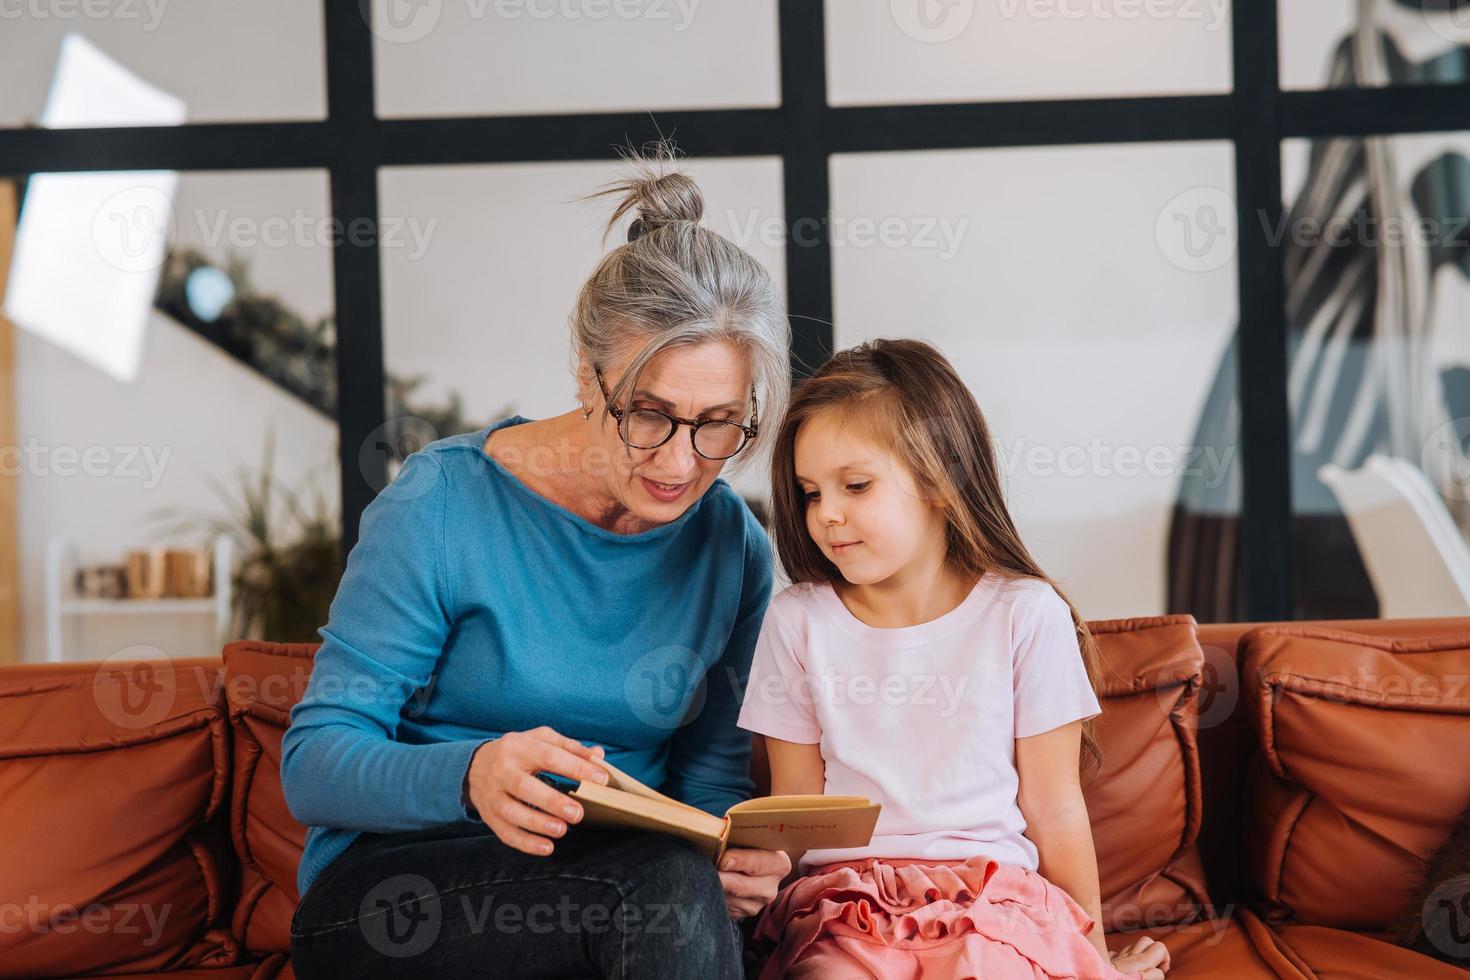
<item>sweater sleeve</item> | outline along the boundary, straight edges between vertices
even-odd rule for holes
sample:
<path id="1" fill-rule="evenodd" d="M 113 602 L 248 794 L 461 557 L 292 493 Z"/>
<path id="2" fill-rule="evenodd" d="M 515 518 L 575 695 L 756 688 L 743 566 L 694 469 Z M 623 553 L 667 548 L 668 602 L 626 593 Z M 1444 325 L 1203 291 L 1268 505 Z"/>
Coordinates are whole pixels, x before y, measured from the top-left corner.
<path id="1" fill-rule="evenodd" d="M 364 510 L 359 535 L 332 603 L 304 698 L 292 708 L 282 746 L 281 777 L 288 810 L 302 824 L 374 832 L 417 830 L 477 817 L 463 804 L 462 787 L 470 760 L 483 738 L 413 745 L 396 741 L 401 709 L 414 693 L 430 684 L 452 623 L 444 552 L 446 476 L 434 453 L 412 453 L 393 482 Z"/>
<path id="2" fill-rule="evenodd" d="M 694 719 L 673 734 L 663 793 L 720 817 L 735 804 L 750 797 L 755 786 L 750 776 L 751 736 L 736 725 L 755 645 L 773 586 L 773 558 L 771 544 L 764 529 L 742 504 L 746 519 L 746 546 L 741 598 L 736 621 L 720 658 L 706 674 L 706 702 Z"/>

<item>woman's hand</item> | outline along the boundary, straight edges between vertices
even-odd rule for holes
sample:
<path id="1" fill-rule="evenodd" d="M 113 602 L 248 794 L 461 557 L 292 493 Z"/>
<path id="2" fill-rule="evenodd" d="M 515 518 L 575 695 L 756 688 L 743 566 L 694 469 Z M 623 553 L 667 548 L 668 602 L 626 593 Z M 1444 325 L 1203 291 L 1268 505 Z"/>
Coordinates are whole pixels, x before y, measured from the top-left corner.
<path id="1" fill-rule="evenodd" d="M 608 774 L 597 762 L 604 753 L 600 746 L 590 748 L 545 726 L 528 731 L 508 733 L 478 747 L 472 758 L 467 775 L 469 802 L 498 838 L 510 846 L 528 854 L 544 856 L 553 852 L 550 837 L 564 836 L 570 823 L 580 822 L 584 813 L 580 804 L 536 777 L 535 773 L 544 771 L 577 781 L 607 782 Z"/>
<path id="2" fill-rule="evenodd" d="M 773 900 L 783 879 L 791 871 L 791 860 L 785 852 L 748 848 L 728 848 L 720 861 L 719 873 L 728 911 L 732 919 L 739 920 L 758 913 Z"/>

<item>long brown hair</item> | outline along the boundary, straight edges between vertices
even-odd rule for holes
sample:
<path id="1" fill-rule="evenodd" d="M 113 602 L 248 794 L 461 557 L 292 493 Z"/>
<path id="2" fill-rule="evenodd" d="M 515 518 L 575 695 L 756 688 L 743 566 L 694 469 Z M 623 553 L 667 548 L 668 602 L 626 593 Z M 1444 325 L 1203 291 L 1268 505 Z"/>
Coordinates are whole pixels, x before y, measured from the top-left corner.
<path id="1" fill-rule="evenodd" d="M 774 534 L 781 561 L 791 582 L 836 583 L 843 581 L 840 571 L 821 551 L 808 532 L 805 496 L 795 476 L 795 442 L 801 425 L 825 410 L 842 407 L 846 423 L 858 425 L 908 469 L 926 498 L 941 505 L 946 515 L 947 559 L 956 571 L 975 580 L 992 570 L 1007 579 L 1034 578 L 1047 582 L 1069 606 L 1088 679 L 1097 690 L 1098 647 L 1083 618 L 1058 585 L 1042 571 L 1022 542 L 1006 506 L 989 427 L 971 392 L 939 350 L 922 341 L 880 339 L 837 353 L 795 389 L 773 446 L 772 499 Z M 1082 761 L 1101 765 L 1101 753 L 1090 718 L 1082 724 Z"/>

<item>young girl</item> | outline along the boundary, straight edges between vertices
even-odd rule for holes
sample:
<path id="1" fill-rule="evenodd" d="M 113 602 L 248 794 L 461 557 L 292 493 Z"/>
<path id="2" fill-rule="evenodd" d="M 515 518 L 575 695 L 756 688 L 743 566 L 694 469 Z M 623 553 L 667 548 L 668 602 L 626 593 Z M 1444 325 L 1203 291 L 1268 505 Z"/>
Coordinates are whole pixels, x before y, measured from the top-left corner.
<path id="1" fill-rule="evenodd" d="M 760 634 L 739 725 L 766 737 L 773 794 L 865 795 L 883 806 L 869 847 L 792 855 L 803 875 L 781 891 L 757 924 L 755 938 L 777 943 L 763 977 L 1161 978 L 1170 966 L 1166 947 L 1145 937 L 1112 957 L 1103 945 L 1096 857 L 1079 780 L 1080 758 L 1099 759 L 1090 719 L 1101 712 L 1093 687 L 1095 649 L 1084 623 L 1027 552 L 1007 511 L 987 425 L 966 386 L 936 349 L 917 341 L 875 341 L 837 355 L 797 388 L 773 449 L 773 505 L 777 548 L 793 585 L 771 601 Z"/>

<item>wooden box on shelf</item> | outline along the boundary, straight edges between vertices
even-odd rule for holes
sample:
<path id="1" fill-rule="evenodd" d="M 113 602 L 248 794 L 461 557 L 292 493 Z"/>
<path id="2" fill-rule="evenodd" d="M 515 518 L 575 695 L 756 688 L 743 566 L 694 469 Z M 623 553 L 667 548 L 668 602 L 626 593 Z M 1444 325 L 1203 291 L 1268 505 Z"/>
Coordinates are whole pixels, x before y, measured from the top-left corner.
<path id="1" fill-rule="evenodd" d="M 214 628 L 210 644 L 215 649 L 226 639 L 231 617 L 232 540 L 226 535 L 219 535 L 209 548 L 169 548 L 158 546 L 128 551 L 122 571 L 126 589 L 124 598 L 86 597 L 84 593 L 64 595 L 62 582 L 76 580 L 76 575 L 63 573 L 64 566 L 74 569 L 78 566 L 75 543 L 60 535 L 49 541 L 46 559 L 46 659 L 55 662 L 63 660 L 63 626 L 65 618 L 125 614 L 213 616 Z"/>

